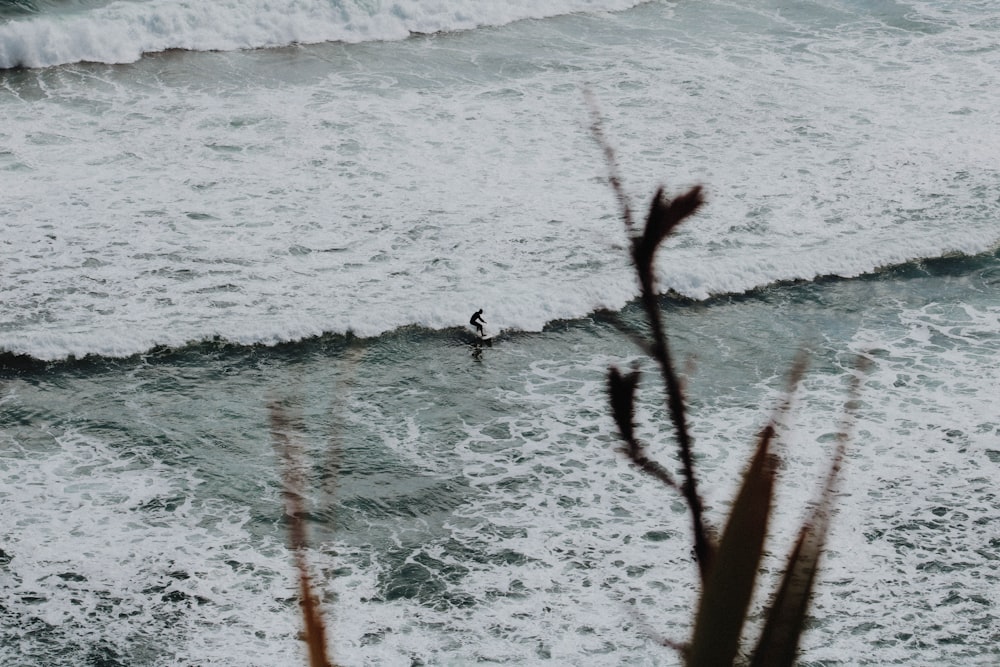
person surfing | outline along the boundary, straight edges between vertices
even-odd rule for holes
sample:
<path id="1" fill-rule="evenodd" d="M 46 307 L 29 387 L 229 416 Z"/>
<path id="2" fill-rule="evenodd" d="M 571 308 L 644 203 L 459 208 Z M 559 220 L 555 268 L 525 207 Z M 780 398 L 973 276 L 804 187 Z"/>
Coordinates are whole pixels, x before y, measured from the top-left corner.
<path id="1" fill-rule="evenodd" d="M 480 338 L 485 338 L 485 333 L 482 325 L 486 323 L 486 322 L 481 316 L 483 312 L 483 309 L 479 309 L 470 319 L 470 324 L 478 331 Z"/>

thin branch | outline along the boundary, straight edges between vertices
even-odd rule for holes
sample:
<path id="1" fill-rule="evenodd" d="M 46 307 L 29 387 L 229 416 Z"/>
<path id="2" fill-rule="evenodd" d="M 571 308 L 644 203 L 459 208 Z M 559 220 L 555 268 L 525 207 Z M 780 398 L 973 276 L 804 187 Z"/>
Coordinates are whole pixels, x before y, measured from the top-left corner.
<path id="1" fill-rule="evenodd" d="M 632 242 L 632 258 L 640 283 L 641 302 L 651 325 L 653 342 L 651 351 L 660 368 L 667 395 L 667 410 L 675 431 L 684 480 L 680 488 L 690 510 L 696 555 L 702 580 L 706 578 L 714 556 L 714 546 L 709 536 L 704 517 L 703 503 L 698 492 L 693 460 L 692 441 L 687 425 L 685 404 L 682 385 L 674 368 L 657 298 L 655 272 L 655 254 L 661 243 L 687 218 L 694 214 L 704 202 L 701 186 L 697 186 L 672 200 L 666 197 L 662 188 L 657 191 L 652 201 L 643 233 L 635 234 L 630 204 L 622 183 L 614 150 L 604 135 L 599 111 L 592 95 L 588 92 L 586 98 L 592 117 L 591 130 L 605 157 L 609 173 L 609 182 L 619 202 L 623 222 Z"/>
<path id="2" fill-rule="evenodd" d="M 653 356 L 660 368 L 667 395 L 667 410 L 674 428 L 685 482 L 681 489 L 691 513 L 696 553 L 703 581 L 714 557 L 714 546 L 709 537 L 704 518 L 703 504 L 698 491 L 693 459 L 692 440 L 687 424 L 685 403 L 682 385 L 674 367 L 655 287 L 655 253 L 660 243 L 687 217 L 693 214 L 704 202 L 700 186 L 696 186 L 687 193 L 672 201 L 666 199 L 661 188 L 657 193 L 651 206 L 645 232 L 642 236 L 633 238 L 633 258 L 640 281 L 642 303 L 650 323 L 653 340 Z"/>
<path id="3" fill-rule="evenodd" d="M 617 159 L 613 148 L 603 133 L 602 118 L 593 95 L 589 90 L 584 92 L 585 99 L 591 114 L 591 131 L 598 144 L 602 149 L 609 172 L 609 182 L 615 194 L 621 209 L 622 219 L 629 233 L 634 229 L 634 225 L 629 198 L 623 187 L 623 182 L 620 176 Z"/>
<path id="4" fill-rule="evenodd" d="M 305 505 L 303 494 L 305 476 L 301 461 L 301 444 L 295 436 L 298 430 L 281 405 L 273 401 L 269 406 L 272 440 L 283 461 L 284 496 L 288 521 L 289 541 L 298 573 L 300 605 L 302 609 L 310 667 L 334 667 L 327 655 L 326 630 L 318 598 L 314 593 L 307 560 L 308 543 L 304 521 Z"/>
<path id="5" fill-rule="evenodd" d="M 636 331 L 627 323 L 623 320 L 619 314 L 605 310 L 599 310 L 595 314 L 600 316 L 600 321 L 609 324 L 628 339 L 645 354 L 650 357 L 654 357 L 653 345 L 644 335 Z"/>

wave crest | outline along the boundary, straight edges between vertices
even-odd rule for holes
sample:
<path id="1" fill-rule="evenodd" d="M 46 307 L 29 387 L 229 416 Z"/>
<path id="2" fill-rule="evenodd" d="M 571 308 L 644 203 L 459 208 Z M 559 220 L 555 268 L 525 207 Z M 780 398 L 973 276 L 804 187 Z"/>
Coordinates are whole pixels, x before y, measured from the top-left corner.
<path id="1" fill-rule="evenodd" d="M 0 69 L 45 67 L 80 62 L 120 64 L 138 61 L 144 54 L 170 50 L 217 51 L 263 48 L 334 41 L 353 42 L 400 40 L 414 34 L 428 34 L 502 25 L 520 20 L 585 11 L 619 11 L 642 3 L 635 0 L 549 0 L 545 2 L 518 0 L 501 3 L 479 3 L 472 0 L 425 2 L 409 0 L 384 4 L 359 0 L 244 0 L 224 2 L 192 2 L 173 0 L 154 0 L 150 2 L 116 2 L 86 11 L 35 15 L 0 25 Z"/>
<path id="2" fill-rule="evenodd" d="M 88 335 L 0 336 L 0 377 L 46 371 L 51 364 L 88 365 L 129 358 L 146 362 L 158 359 L 171 359 L 175 354 L 212 355 L 244 355 L 262 347 L 291 349 L 292 356 L 301 357 L 304 349 L 317 349 L 326 354 L 357 342 L 385 337 L 430 335 L 464 343 L 470 330 L 465 326 L 444 321 L 444 314 L 439 318 L 425 318 L 420 321 L 394 326 L 384 322 L 365 331 L 316 325 L 310 328 L 295 326 L 283 329 L 247 329 L 242 336 L 213 334 L 201 336 L 180 333 L 155 335 L 151 333 L 137 336 L 132 332 L 121 332 L 118 338 L 103 330 Z M 666 286 L 660 297 L 665 307 L 684 308 L 692 304 L 704 307 L 719 302 L 726 303 L 734 298 L 755 299 L 770 291 L 840 281 L 869 281 L 921 279 L 931 277 L 958 277 L 970 282 L 975 290 L 993 290 L 1000 282 L 1000 249 L 974 255 L 953 253 L 892 264 L 852 276 L 829 273 L 806 278 L 780 279 L 738 290 L 717 292 L 696 297 Z M 608 312 L 626 311 L 636 306 L 635 297 L 614 307 L 596 307 L 575 317 L 569 314 L 548 317 L 530 308 L 506 312 L 488 331 L 505 335 L 540 331 L 556 322 L 571 322 L 590 318 L 603 319 Z"/>

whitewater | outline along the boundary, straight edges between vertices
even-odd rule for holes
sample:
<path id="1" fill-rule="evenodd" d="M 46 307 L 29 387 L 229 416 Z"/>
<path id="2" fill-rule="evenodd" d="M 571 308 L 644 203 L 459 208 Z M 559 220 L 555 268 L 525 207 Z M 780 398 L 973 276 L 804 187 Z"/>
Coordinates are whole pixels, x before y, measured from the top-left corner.
<path id="1" fill-rule="evenodd" d="M 470 306 L 489 304 L 498 327 L 538 331 L 546 322 L 624 305 L 636 292 L 622 248 L 624 233 L 605 181 L 606 167 L 591 135 L 584 89 L 597 99 L 636 206 L 641 209 L 657 185 L 706 184 L 712 202 L 701 219 L 682 233 L 662 274 L 663 289 L 696 298 L 824 275 L 855 276 L 887 265 L 954 252 L 976 254 L 996 246 L 997 137 L 983 130 L 995 124 L 996 54 L 985 49 L 990 32 L 930 14 L 904 28 L 833 5 L 797 24 L 779 11 L 722 4 L 691 7 L 656 3 L 628 12 L 522 22 L 510 31 L 486 29 L 351 46 L 342 42 L 241 52 L 160 54 L 125 68 L 82 64 L 7 72 L 2 91 L 6 294 L 0 348 L 45 359 L 94 354 L 121 356 L 218 336 L 239 342 L 277 342 L 330 332 L 376 335 L 410 323 L 437 329 L 464 323 Z M 55 31 L 82 17 L 74 13 L 8 19 L 3 43 L 34 30 Z M 118 62 L 113 44 L 134 43 L 128 30 L 101 54 L 71 43 L 65 56 L 41 64 L 91 59 Z M 83 12 L 84 17 L 127 8 L 152 21 L 162 6 L 116 3 Z M 143 48 L 197 48 L 191 27 L 185 38 Z M 242 24 L 238 14 L 214 17 L 204 30 Z M 488 11 L 476 23 L 518 18 L 516 8 L 501 18 Z M 334 25 L 368 34 L 349 18 Z M 451 11 L 471 15 L 475 4 Z"/>
<path id="2" fill-rule="evenodd" d="M 267 406 L 278 402 L 297 420 L 308 470 L 312 557 L 337 660 L 345 664 L 680 664 L 658 638 L 685 641 L 697 589 L 682 503 L 618 458 L 603 388 L 608 365 L 645 364 L 619 324 L 642 331 L 621 209 L 608 182 L 610 167 L 592 128 L 596 111 L 637 220 L 660 185 L 670 195 L 700 183 L 708 204 L 669 240 L 657 259 L 661 303 L 684 370 L 710 520 L 720 524 L 756 431 L 778 403 L 790 361 L 805 347 L 812 363 L 782 434 L 783 474 L 764 578 L 773 577 L 827 462 L 858 355 L 872 362 L 855 409 L 856 428 L 802 664 L 994 664 L 997 654 L 1000 427 L 994 403 L 1000 388 L 1000 137 L 1000 11 L 989 1 L 929 0 L 704 1 L 253 0 L 246 2 L 0 0 L 0 623 L 0 663 L 25 665 L 304 665 L 294 581 L 283 520 L 281 459 L 272 448 Z M 641 433 L 674 465 L 654 372 L 645 365 Z M 480 307 L 497 344 L 483 351 L 469 346 L 467 319 Z M 759 623 L 766 586 L 751 612 Z"/>

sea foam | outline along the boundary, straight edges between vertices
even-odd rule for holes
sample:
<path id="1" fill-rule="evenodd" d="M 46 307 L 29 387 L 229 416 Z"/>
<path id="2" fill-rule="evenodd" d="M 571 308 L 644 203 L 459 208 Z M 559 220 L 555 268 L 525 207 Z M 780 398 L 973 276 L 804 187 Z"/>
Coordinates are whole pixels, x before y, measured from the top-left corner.
<path id="1" fill-rule="evenodd" d="M 634 0 L 549 0 L 541 3 L 524 1 L 498 3 L 462 2 L 423 2 L 404 0 L 384 7 L 381 3 L 320 0 L 250 0 L 246 2 L 187 3 L 174 0 L 153 0 L 146 2 L 121 1 L 88 10 L 36 15 L 0 24 L 0 69 L 19 67 L 44 67 L 77 62 L 132 63 L 145 54 L 173 49 L 208 51 L 263 48 L 334 41 L 353 42 L 400 39 L 416 33 L 427 34 L 502 25 L 527 18 L 541 18 L 574 12 L 620 10 L 639 4 Z"/>
<path id="2" fill-rule="evenodd" d="M 955 47 L 982 38 L 980 25 L 956 25 L 929 15 L 915 32 L 881 24 L 879 16 L 813 24 L 730 7 L 733 32 L 722 41 L 697 6 L 644 5 L 620 14 L 584 14 L 436 37 L 361 45 L 327 44 L 288 50 L 173 54 L 123 67 L 79 66 L 9 73 L 1 93 L 0 163 L 5 169 L 1 350 L 48 360 L 95 354 L 118 357 L 218 337 L 240 343 L 277 343 L 333 332 L 375 336 L 410 324 L 433 329 L 465 326 L 471 313 L 483 307 L 491 329 L 537 331 L 548 323 L 625 305 L 637 295 L 623 227 L 600 149 L 593 140 L 584 89 L 595 98 L 638 219 L 656 187 L 665 183 L 668 196 L 700 181 L 709 202 L 660 252 L 660 289 L 695 299 L 745 292 L 783 281 L 856 276 L 888 266 L 945 255 L 986 253 L 998 247 L 997 139 L 980 130 L 995 114 L 1000 78 L 985 55 Z"/>

